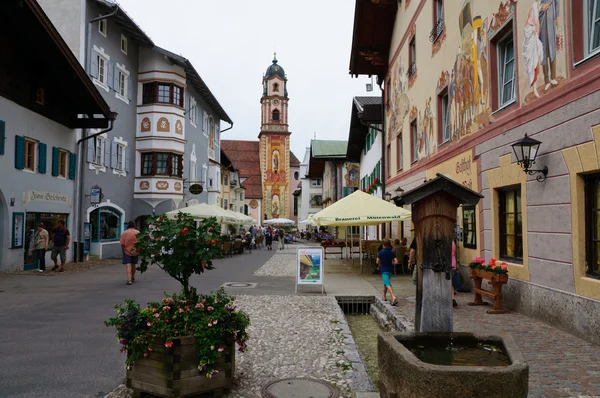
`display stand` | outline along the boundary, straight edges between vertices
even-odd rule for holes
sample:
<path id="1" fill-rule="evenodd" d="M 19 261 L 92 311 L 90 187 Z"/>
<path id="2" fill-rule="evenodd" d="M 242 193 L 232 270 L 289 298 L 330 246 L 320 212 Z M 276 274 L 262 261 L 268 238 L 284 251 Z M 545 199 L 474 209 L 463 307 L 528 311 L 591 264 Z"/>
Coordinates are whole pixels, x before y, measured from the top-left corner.
<path id="1" fill-rule="evenodd" d="M 321 285 L 321 294 L 324 294 L 324 249 L 321 247 L 304 247 L 297 249 L 297 265 L 295 289 L 295 293 L 298 293 L 298 285 Z"/>

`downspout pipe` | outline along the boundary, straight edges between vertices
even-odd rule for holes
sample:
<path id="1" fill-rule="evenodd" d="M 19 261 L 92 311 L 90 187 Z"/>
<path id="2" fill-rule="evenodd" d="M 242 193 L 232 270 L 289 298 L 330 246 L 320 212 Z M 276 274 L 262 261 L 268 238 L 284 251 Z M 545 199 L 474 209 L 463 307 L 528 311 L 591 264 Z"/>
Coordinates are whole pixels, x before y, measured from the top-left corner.
<path id="1" fill-rule="evenodd" d="M 77 160 L 77 168 L 78 170 L 76 188 L 76 202 L 75 211 L 76 213 L 77 247 L 74 251 L 75 255 L 74 261 L 78 262 L 79 258 L 83 259 L 83 224 L 81 219 L 84 194 L 83 188 L 84 184 L 84 172 L 83 165 L 84 167 L 83 154 L 83 142 L 114 129 L 114 122 L 117 116 L 117 112 L 112 112 L 109 116 L 109 127 L 106 129 L 94 134 L 83 137 L 76 142 L 76 148 L 78 153 Z M 83 134 L 88 130 L 86 129 Z"/>

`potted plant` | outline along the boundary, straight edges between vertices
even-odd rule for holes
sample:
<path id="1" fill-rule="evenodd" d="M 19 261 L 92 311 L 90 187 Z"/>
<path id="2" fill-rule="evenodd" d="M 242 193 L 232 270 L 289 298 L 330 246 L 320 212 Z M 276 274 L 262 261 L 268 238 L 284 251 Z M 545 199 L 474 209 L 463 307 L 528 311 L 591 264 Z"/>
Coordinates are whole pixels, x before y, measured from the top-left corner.
<path id="1" fill-rule="evenodd" d="M 212 260 L 221 257 L 220 226 L 214 218 L 202 220 L 197 227 L 193 218 L 180 212 L 173 221 L 164 216 L 150 216 L 148 229 L 139 233 L 136 247 L 142 258 L 138 270 L 145 273 L 149 265 L 156 265 L 182 284 L 181 294 L 166 293 L 162 300 L 142 307 L 133 300 L 125 300 L 125 304 L 115 306 L 117 315 L 107 321 L 105 325 L 115 327 L 122 352 L 126 354 L 127 386 L 134 389 L 134 395 L 142 392 L 173 397 L 208 393 L 230 388 L 234 372 L 235 358 L 235 342 L 243 352 L 246 346 L 249 317 L 233 305 L 234 297 L 228 296 L 222 288 L 216 294 L 200 295 L 190 284 L 190 276 L 214 269 Z"/>
<path id="2" fill-rule="evenodd" d="M 508 267 L 506 262 L 499 263 L 494 257 L 490 261 L 486 266 L 484 259 L 477 257 L 469 264 L 470 269 L 470 273 L 472 277 L 478 277 L 489 280 L 493 282 L 497 282 L 506 283 L 508 280 Z"/>

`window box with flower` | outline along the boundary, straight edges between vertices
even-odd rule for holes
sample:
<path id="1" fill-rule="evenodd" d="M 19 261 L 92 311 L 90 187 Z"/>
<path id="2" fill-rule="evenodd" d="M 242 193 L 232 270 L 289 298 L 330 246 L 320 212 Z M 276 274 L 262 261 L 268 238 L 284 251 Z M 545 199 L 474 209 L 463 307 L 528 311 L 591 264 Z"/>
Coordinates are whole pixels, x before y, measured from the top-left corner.
<path id="1" fill-rule="evenodd" d="M 151 216 L 148 220 L 148 228 L 139 234 L 137 248 L 142 260 L 138 268 L 142 272 L 146 271 L 149 265 L 156 265 L 182 284 L 181 294 L 166 294 L 161 301 L 148 303 L 144 308 L 132 300 L 126 300 L 124 305 L 115 306 L 117 315 L 106 322 L 107 326 L 115 326 L 122 353 L 126 353 L 127 386 L 134 389 L 134 397 L 144 393 L 175 397 L 219 392 L 231 388 L 235 362 L 235 342 L 241 351 L 246 350 L 248 316 L 234 306 L 234 298 L 225 294 L 221 288 L 216 294 L 199 295 L 189 282 L 191 276 L 213 269 L 212 259 L 223 257 L 220 239 L 220 226 L 214 218 L 201 221 L 196 228 L 194 219 L 180 212 L 173 221 L 164 216 Z"/>
<path id="2" fill-rule="evenodd" d="M 468 304 L 472 306 L 489 305 L 482 300 L 482 295 L 490 298 L 494 300 L 494 308 L 486 312 L 489 314 L 499 314 L 509 312 L 502 307 L 502 286 L 508 282 L 508 267 L 506 262 L 500 263 L 493 257 L 487 265 L 484 259 L 477 257 L 469 264 L 470 270 L 470 276 L 473 280 L 475 285 L 474 291 L 475 295 L 474 301 Z M 482 289 L 482 280 L 489 280 L 493 288 L 493 293 Z"/>

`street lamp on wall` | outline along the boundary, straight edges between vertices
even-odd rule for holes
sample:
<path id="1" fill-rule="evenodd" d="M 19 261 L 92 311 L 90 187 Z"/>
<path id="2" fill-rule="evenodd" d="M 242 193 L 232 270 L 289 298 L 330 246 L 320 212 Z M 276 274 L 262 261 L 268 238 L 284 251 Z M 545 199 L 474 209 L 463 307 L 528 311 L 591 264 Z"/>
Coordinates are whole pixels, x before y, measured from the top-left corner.
<path id="1" fill-rule="evenodd" d="M 536 179 L 539 183 L 545 180 L 549 170 L 547 166 L 545 166 L 541 169 L 531 169 L 535 162 L 541 142 L 529 137 L 526 133 L 525 136 L 520 140 L 512 145 L 512 147 L 517 159 L 517 164 L 521 166 L 526 174 L 532 175 L 539 174 Z"/>

